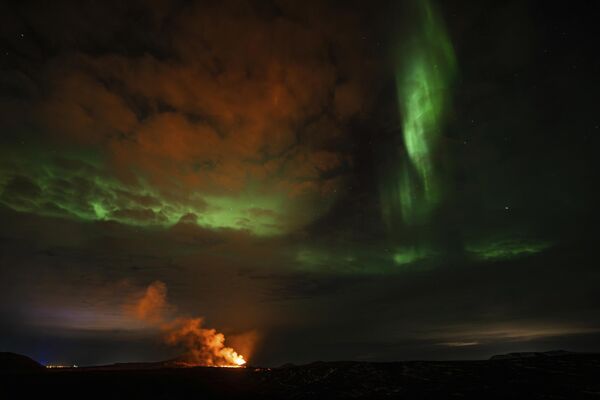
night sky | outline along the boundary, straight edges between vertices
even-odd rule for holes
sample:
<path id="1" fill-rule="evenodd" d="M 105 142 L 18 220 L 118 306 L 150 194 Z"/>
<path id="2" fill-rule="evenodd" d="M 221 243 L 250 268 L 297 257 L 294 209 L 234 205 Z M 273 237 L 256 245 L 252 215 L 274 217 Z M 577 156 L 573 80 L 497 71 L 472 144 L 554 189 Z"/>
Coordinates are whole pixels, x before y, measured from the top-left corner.
<path id="1" fill-rule="evenodd" d="M 201 317 L 255 366 L 328 360 L 471 359 L 512 351 L 552 350 L 600 351 L 600 270 L 598 266 L 598 150 L 600 130 L 600 27 L 596 2 L 472 1 L 98 1 L 0 2 L 0 351 L 21 352 L 43 363 L 94 364 L 168 359 L 183 351 L 167 342 L 155 315 L 132 312 L 158 286 L 160 294 L 160 318 Z"/>

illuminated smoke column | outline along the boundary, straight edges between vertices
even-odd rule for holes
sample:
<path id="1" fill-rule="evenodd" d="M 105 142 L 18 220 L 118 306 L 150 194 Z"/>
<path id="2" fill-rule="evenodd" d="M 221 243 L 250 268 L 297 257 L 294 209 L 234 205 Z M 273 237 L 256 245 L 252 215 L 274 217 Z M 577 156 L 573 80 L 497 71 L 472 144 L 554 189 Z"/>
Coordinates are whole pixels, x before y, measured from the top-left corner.
<path id="1" fill-rule="evenodd" d="M 126 305 L 126 310 L 131 316 L 152 326 L 159 327 L 165 337 L 165 343 L 171 346 L 181 346 L 186 351 L 179 363 L 183 365 L 192 366 L 240 367 L 247 362 L 242 355 L 237 353 L 234 349 L 225 345 L 225 336 L 213 329 L 203 327 L 203 318 L 199 317 L 192 318 L 186 317 L 168 318 L 169 311 L 173 308 L 167 303 L 167 287 L 162 281 L 156 281 L 148 286 L 142 296 L 131 305 Z"/>
<path id="2" fill-rule="evenodd" d="M 382 210 L 384 219 L 389 226 L 401 220 L 407 225 L 426 221 L 436 207 L 442 201 L 443 191 L 437 158 L 440 148 L 440 137 L 449 101 L 449 88 L 456 71 L 456 64 L 452 45 L 440 18 L 428 1 L 419 1 L 417 7 L 417 25 L 409 41 L 396 53 L 396 86 L 399 111 L 402 121 L 402 151 L 394 157 L 388 176 L 381 190 Z"/>
<path id="3" fill-rule="evenodd" d="M 172 346 L 183 345 L 186 350 L 184 360 L 180 363 L 190 366 L 204 366 L 235 367 L 242 366 L 247 363 L 243 356 L 237 353 L 233 348 L 225 346 L 225 336 L 214 329 L 202 328 L 203 318 L 179 318 L 162 327 L 166 334 L 165 341 L 167 344 Z"/>

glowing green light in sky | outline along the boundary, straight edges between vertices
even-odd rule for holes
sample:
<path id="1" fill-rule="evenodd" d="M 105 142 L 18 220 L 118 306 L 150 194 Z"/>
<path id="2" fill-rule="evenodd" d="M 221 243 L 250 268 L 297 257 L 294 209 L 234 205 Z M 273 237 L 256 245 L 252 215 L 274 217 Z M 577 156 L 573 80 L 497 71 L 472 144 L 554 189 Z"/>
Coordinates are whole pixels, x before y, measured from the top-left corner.
<path id="1" fill-rule="evenodd" d="M 426 258 L 429 254 L 429 252 L 415 247 L 409 247 L 407 248 L 400 248 L 395 251 L 392 257 L 393 261 L 396 265 L 407 265 Z"/>
<path id="2" fill-rule="evenodd" d="M 280 233 L 283 228 L 279 220 L 284 201 L 283 196 L 272 195 L 268 196 L 248 193 L 244 193 L 234 197 L 226 197 L 206 196 L 203 198 L 207 205 L 207 209 L 211 212 L 204 212 L 198 216 L 198 223 L 203 226 L 216 228 L 223 227 L 238 229 L 247 229 L 259 235 L 268 235 Z"/>
<path id="3" fill-rule="evenodd" d="M 441 179 L 436 161 L 444 116 L 447 110 L 449 101 L 449 88 L 456 71 L 456 64 L 452 45 L 441 20 L 427 0 L 418 1 L 418 17 L 417 26 L 407 45 L 397 52 L 396 81 L 399 112 L 402 119 L 402 137 L 406 154 L 400 154 L 396 163 L 392 168 L 399 170 L 391 175 L 396 182 L 384 190 L 382 202 L 385 220 L 400 218 L 408 224 L 425 220 L 442 199 Z"/>
<path id="4" fill-rule="evenodd" d="M 523 256 L 539 253 L 549 248 L 552 244 L 547 241 L 532 240 L 512 239 L 504 239 L 502 240 L 498 240 L 488 241 L 471 244 L 467 246 L 467 251 L 479 259 L 491 261 L 494 260 L 511 259 Z"/>
<path id="5" fill-rule="evenodd" d="M 332 264 L 335 260 L 337 258 L 325 251 L 319 249 L 307 248 L 303 248 L 296 252 L 295 260 L 301 265 L 307 269 L 314 268 L 319 268 L 324 266 L 328 264 Z"/>
<path id="6" fill-rule="evenodd" d="M 140 181 L 126 184 L 106 174 L 100 163 L 81 155 L 57 159 L 40 154 L 36 156 L 14 157 L 13 164 L 0 170 L 0 203 L 15 210 L 47 216 L 73 218 L 86 221 L 111 220 L 130 225 L 167 227 L 176 224 L 184 217 L 186 222 L 209 228 L 224 228 L 247 231 L 257 235 L 265 236 L 279 234 L 288 229 L 284 216 L 289 210 L 285 208 L 285 196 L 281 194 L 266 193 L 250 188 L 234 194 L 220 196 L 194 192 L 177 195 L 158 191 Z"/>
<path id="7" fill-rule="evenodd" d="M 108 212 L 103 206 L 100 202 L 90 202 L 96 215 L 96 218 L 101 220 L 102 219 L 106 218 L 108 214 Z"/>
<path id="8" fill-rule="evenodd" d="M 305 246 L 295 249 L 294 258 L 296 268 L 303 271 L 315 273 L 327 273 L 356 275 L 371 274 L 395 274 L 412 270 L 423 270 L 431 267 L 431 263 L 435 258 L 436 254 L 426 247 L 409 246 L 399 247 L 392 251 L 384 243 L 375 246 L 353 247 Z"/>

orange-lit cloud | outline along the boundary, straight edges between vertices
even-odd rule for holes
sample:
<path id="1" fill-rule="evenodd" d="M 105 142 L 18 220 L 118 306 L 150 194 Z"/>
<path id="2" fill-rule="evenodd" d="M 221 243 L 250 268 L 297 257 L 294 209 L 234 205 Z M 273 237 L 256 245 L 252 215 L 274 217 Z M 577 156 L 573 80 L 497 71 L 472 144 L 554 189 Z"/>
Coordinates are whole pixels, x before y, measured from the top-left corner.
<path id="1" fill-rule="evenodd" d="M 370 102 L 366 92 L 369 82 L 370 64 L 360 40 L 360 22 L 357 17 L 333 12 L 321 4 L 307 10 L 288 4 L 275 4 L 273 10 L 259 9 L 244 0 L 205 5 L 191 4 L 179 9 L 159 8 L 153 18 L 164 25 L 160 36 L 170 51 L 162 58 L 159 51 L 141 54 L 107 53 L 93 54 L 84 52 L 60 56 L 60 62 L 47 64 L 45 71 L 49 94 L 37 106 L 37 116 L 58 138 L 76 146 L 101 150 L 107 173 L 137 190 L 146 190 L 184 208 L 203 201 L 204 196 L 218 196 L 236 199 L 240 196 L 279 197 L 287 206 L 264 209 L 281 214 L 272 223 L 286 230 L 306 224 L 327 209 L 344 177 L 344 167 L 351 155 L 337 145 L 339 138 L 348 135 L 347 123 L 368 110 Z M 326 23 L 328 15 L 337 21 L 335 28 Z M 313 13 L 320 13 L 320 18 L 310 18 Z"/>

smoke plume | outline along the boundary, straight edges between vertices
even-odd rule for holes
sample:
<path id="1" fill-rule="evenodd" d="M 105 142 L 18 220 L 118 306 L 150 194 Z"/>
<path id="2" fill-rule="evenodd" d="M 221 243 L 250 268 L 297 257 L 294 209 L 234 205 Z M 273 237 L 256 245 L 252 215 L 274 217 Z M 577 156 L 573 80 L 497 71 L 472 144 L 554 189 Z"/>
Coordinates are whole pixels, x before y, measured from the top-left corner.
<path id="1" fill-rule="evenodd" d="M 166 299 L 167 293 L 167 287 L 162 281 L 155 281 L 147 287 L 144 295 L 135 305 L 132 311 L 136 318 L 142 321 L 153 323 L 162 323 L 167 305 Z"/>
<path id="2" fill-rule="evenodd" d="M 245 364 L 244 356 L 239 355 L 233 348 L 224 346 L 225 336 L 214 329 L 210 329 L 202 328 L 203 318 L 179 318 L 164 326 L 166 343 L 170 345 L 183 345 L 187 350 L 184 361 L 184 363 L 193 365 L 216 366 L 240 366 Z"/>
<path id="3" fill-rule="evenodd" d="M 167 287 L 162 281 L 155 281 L 147 287 L 144 293 L 129 310 L 131 315 L 141 321 L 157 327 L 162 331 L 165 343 L 170 346 L 182 347 L 185 351 L 184 355 L 178 359 L 182 365 L 197 366 L 239 367 L 247 362 L 242 355 L 237 353 L 233 348 L 225 346 L 225 335 L 213 329 L 203 327 L 203 317 L 179 317 L 168 315 L 173 313 L 173 308 L 167 303 Z"/>

